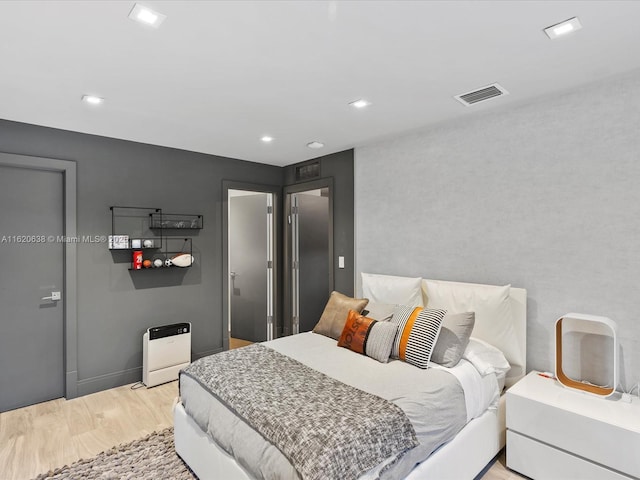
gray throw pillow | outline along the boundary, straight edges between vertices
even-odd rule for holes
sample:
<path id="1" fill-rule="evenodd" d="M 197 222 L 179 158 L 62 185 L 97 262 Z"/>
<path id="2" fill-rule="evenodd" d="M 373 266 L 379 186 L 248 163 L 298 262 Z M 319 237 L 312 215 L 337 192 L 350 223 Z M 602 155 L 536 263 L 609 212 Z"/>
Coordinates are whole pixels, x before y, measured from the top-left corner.
<path id="1" fill-rule="evenodd" d="M 440 332 L 432 353 L 431 360 L 433 362 L 449 368 L 457 365 L 462 357 L 469 342 L 475 321 L 475 312 L 466 312 L 464 313 L 447 313 L 443 319 Z"/>
<path id="2" fill-rule="evenodd" d="M 397 329 L 398 328 L 396 324 L 389 322 L 383 322 L 377 321 L 372 326 L 367 339 L 365 350 L 365 354 L 370 357 L 383 363 L 387 363 L 390 356 Z"/>
<path id="3" fill-rule="evenodd" d="M 394 304 L 389 304 L 374 302 L 369 302 L 366 306 L 362 313 L 366 315 L 367 317 L 372 318 L 378 321 L 388 321 L 392 318 L 396 305 Z"/>

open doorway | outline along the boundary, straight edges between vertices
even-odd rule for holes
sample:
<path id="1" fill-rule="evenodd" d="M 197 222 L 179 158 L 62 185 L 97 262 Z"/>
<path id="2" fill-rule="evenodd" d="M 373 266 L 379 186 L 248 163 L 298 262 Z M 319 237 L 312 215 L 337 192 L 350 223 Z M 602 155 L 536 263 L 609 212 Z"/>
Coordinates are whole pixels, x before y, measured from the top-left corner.
<path id="1" fill-rule="evenodd" d="M 274 214 L 275 192 L 229 188 L 227 192 L 227 281 L 228 288 L 227 305 L 228 316 L 227 321 L 228 347 L 233 348 L 251 343 L 273 339 L 275 335 L 274 313 L 275 301 L 274 273 L 275 241 Z"/>

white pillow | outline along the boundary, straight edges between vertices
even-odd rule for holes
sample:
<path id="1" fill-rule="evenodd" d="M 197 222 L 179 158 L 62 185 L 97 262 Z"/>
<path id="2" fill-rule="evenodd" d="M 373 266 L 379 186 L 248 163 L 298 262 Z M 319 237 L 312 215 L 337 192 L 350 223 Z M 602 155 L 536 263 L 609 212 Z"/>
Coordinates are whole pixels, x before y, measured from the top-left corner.
<path id="1" fill-rule="evenodd" d="M 500 350 L 485 342 L 477 338 L 471 337 L 463 355 L 463 358 L 472 363 L 481 375 L 484 376 L 492 373 L 505 375 L 511 367 L 503 354 Z"/>
<path id="2" fill-rule="evenodd" d="M 475 312 L 475 323 L 472 336 L 485 341 L 499 349 L 504 355 L 515 371 L 522 372 L 525 360 L 519 347 L 515 330 L 512 323 L 512 316 L 510 296 L 510 285 L 498 286 L 482 285 L 430 280 L 424 280 L 428 300 L 427 307 L 433 309 L 444 309 L 452 313 Z"/>
<path id="3" fill-rule="evenodd" d="M 412 306 L 424 306 L 421 287 L 422 281 L 422 277 L 404 277 L 384 275 L 361 273 L 363 297 L 368 298 L 370 302 L 378 303 L 393 304 Z"/>

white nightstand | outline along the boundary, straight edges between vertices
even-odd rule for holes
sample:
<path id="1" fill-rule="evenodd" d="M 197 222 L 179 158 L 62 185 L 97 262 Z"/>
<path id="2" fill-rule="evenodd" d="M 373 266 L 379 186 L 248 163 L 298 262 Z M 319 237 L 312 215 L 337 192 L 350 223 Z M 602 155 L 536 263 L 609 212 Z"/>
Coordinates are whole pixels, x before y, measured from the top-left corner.
<path id="1" fill-rule="evenodd" d="M 640 400 L 635 395 L 631 403 L 624 402 L 614 397 L 604 398 L 566 388 L 553 379 L 542 377 L 533 371 L 506 392 L 507 467 L 534 479 L 545 480 L 581 480 L 640 479 Z"/>

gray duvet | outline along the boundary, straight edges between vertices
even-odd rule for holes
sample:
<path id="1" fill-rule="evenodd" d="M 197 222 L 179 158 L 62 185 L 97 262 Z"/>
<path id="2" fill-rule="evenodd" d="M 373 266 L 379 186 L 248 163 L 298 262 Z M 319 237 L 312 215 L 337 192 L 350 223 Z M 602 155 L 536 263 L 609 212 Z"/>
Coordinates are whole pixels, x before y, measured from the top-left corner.
<path id="1" fill-rule="evenodd" d="M 336 346 L 336 341 L 310 332 L 262 344 L 346 384 L 391 402 L 399 407 L 406 415 L 414 429 L 418 444 L 395 462 L 397 453 L 390 454 L 388 458 L 362 475 L 361 479 L 397 479 L 405 477 L 415 465 L 426 458 L 441 445 L 452 438 L 466 423 L 466 414 L 463 390 L 455 377 L 446 371 L 433 369 L 422 370 L 399 361 L 395 361 L 385 364 Z M 181 399 L 186 411 L 204 431 L 208 433 L 222 448 L 232 455 L 254 477 L 260 479 L 297 479 L 302 478 L 283 452 L 250 427 L 248 423 L 209 393 L 201 383 L 186 375 L 181 375 L 180 384 Z M 308 456 L 318 452 L 309 447 Z"/>

